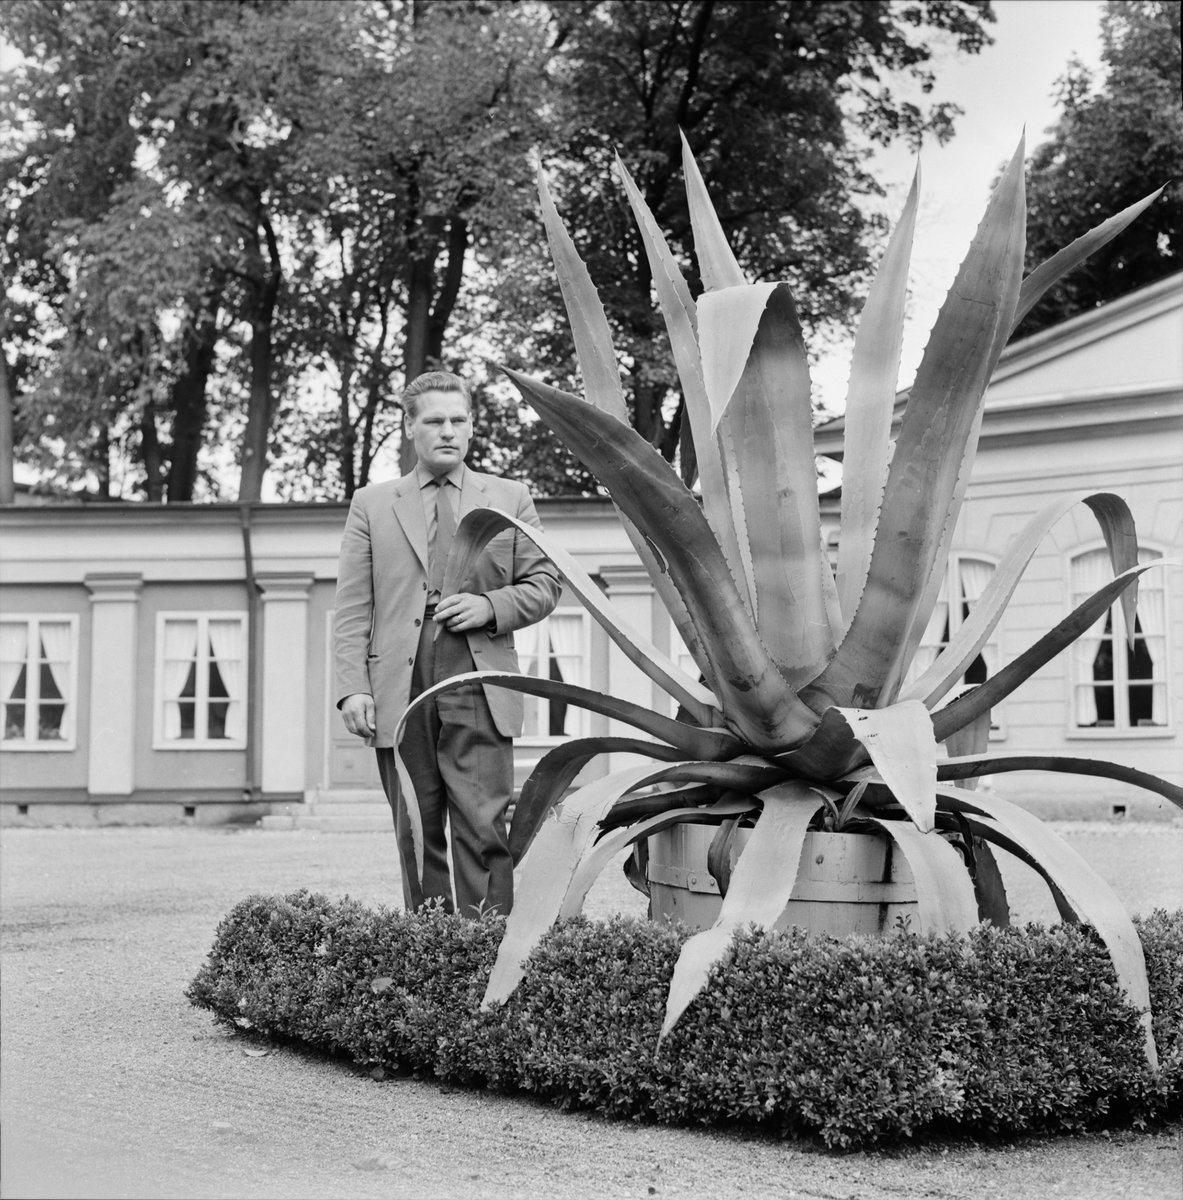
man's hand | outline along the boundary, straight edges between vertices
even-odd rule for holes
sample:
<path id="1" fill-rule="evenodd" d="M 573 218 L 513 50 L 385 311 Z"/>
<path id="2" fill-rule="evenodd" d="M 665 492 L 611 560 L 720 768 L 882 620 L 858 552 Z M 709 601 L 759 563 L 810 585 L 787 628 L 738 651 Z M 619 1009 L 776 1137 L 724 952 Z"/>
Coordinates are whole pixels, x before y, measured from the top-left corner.
<path id="1" fill-rule="evenodd" d="M 356 693 L 349 696 L 342 702 L 340 709 L 346 726 L 349 732 L 360 737 L 373 737 L 376 732 L 376 710 L 372 695 L 365 693 Z"/>
<path id="2" fill-rule="evenodd" d="M 490 625 L 494 620 L 494 611 L 491 603 L 485 595 L 465 593 L 458 593 L 440 601 L 434 615 L 434 621 L 454 633 L 460 633 Z"/>

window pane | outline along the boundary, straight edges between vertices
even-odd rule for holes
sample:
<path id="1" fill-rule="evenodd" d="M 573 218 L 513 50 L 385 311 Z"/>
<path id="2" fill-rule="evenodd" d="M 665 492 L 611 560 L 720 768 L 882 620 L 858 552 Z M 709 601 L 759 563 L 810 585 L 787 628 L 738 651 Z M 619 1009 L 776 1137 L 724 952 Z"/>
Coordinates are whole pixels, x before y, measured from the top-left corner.
<path id="1" fill-rule="evenodd" d="M 44 741 L 61 740 L 63 736 L 63 721 L 65 705 L 61 703 L 47 703 L 43 701 L 39 707 L 39 720 L 38 739 Z"/>
<path id="2" fill-rule="evenodd" d="M 26 706 L 22 703 L 9 703 L 4 705 L 3 739 L 8 740 L 23 740 L 25 736 L 25 724 Z"/>
<path id="3" fill-rule="evenodd" d="M 228 702 L 211 701 L 208 710 L 208 721 L 207 736 L 211 739 L 223 739 L 227 738 L 226 728 L 229 706 Z"/>

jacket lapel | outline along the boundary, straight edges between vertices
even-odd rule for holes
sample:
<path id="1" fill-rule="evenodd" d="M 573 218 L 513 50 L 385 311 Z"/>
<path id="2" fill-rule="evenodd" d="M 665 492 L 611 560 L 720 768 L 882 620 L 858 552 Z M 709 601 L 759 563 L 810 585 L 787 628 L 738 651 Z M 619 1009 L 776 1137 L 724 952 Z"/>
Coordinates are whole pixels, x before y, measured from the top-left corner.
<path id="1" fill-rule="evenodd" d="M 395 514 L 410 544 L 420 561 L 424 572 L 428 572 L 428 552 L 427 525 L 417 476 L 412 472 L 398 480 L 392 505 Z"/>

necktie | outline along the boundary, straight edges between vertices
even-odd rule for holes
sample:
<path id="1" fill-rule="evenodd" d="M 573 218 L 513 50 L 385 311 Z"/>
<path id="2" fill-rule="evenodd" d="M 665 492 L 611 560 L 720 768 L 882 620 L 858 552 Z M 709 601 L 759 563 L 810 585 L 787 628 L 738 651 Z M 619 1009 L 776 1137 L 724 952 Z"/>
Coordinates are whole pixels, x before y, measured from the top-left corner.
<path id="1" fill-rule="evenodd" d="M 442 477 L 433 481 L 436 491 L 435 503 L 436 517 L 434 525 L 434 532 L 429 549 L 429 591 L 433 593 L 441 593 L 446 566 L 455 534 L 456 522 L 451 503 L 445 492 L 447 480 Z"/>

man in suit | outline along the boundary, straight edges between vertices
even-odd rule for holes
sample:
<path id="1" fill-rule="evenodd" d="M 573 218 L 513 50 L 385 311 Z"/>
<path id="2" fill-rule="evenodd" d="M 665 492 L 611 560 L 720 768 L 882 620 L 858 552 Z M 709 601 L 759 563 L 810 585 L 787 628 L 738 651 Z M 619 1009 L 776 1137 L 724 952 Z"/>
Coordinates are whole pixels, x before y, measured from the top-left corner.
<path id="1" fill-rule="evenodd" d="M 492 907 L 507 915 L 512 907 L 512 863 L 504 820 L 513 788 L 512 738 L 522 733 L 522 694 L 476 684 L 443 695 L 411 714 L 400 749 L 416 790 L 423 825 L 424 875 L 420 885 L 407 813 L 393 764 L 394 730 L 409 701 L 437 682 L 474 669 L 518 670 L 512 631 L 541 620 L 554 609 L 561 589 L 556 570 L 530 541 L 510 529 L 494 537 L 463 581 L 447 576 L 447 563 L 456 525 L 471 509 L 493 506 L 541 527 L 526 486 L 471 470 L 464 462 L 472 432 L 471 399 L 464 380 L 447 372 L 429 372 L 410 382 L 403 395 L 405 436 L 412 440 L 418 460 L 413 470 L 402 478 L 361 488 L 353 498 L 341 546 L 334 628 L 338 703 L 348 730 L 376 747 L 379 770 L 394 817 L 407 910 L 438 896 L 451 912 L 453 884 L 448 865 L 445 823 L 450 824 L 456 907 L 466 916 Z"/>

